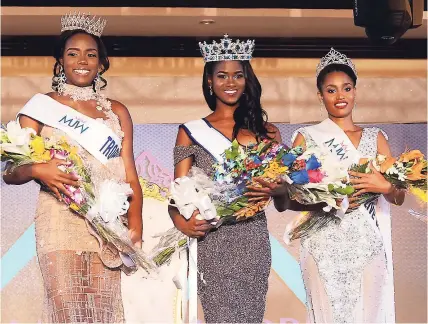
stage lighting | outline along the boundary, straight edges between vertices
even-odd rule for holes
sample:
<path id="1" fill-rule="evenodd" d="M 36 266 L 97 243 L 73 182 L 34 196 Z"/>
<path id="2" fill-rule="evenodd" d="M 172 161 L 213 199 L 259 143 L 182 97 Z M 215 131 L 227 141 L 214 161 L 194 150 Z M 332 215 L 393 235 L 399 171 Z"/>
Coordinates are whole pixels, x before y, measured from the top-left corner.
<path id="1" fill-rule="evenodd" d="M 378 44 L 394 44 L 409 28 L 417 28 L 422 24 L 424 4 L 424 0 L 354 0 L 354 22 L 356 26 L 360 26 L 365 28 L 366 34 L 371 41 Z"/>

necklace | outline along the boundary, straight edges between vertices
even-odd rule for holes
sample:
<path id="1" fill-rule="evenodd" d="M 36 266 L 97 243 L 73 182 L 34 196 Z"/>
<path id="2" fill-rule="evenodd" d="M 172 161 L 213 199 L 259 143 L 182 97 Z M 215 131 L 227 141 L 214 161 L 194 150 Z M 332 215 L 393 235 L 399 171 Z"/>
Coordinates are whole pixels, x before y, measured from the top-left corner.
<path id="1" fill-rule="evenodd" d="M 107 111 L 111 109 L 111 102 L 102 94 L 97 93 L 93 90 L 92 86 L 84 87 L 80 87 L 64 83 L 59 90 L 58 88 L 58 93 L 63 96 L 68 96 L 75 101 L 83 101 L 96 100 L 97 104 L 96 108 L 99 112 L 103 110 Z"/>

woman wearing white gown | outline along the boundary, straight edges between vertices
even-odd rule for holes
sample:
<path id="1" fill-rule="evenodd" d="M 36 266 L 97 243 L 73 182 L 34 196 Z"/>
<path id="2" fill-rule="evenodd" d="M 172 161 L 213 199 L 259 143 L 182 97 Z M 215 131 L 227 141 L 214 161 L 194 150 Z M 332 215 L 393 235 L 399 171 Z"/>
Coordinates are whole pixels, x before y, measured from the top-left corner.
<path id="1" fill-rule="evenodd" d="M 307 298 L 308 321 L 318 323 L 386 323 L 395 321 L 393 293 L 391 244 L 390 235 L 389 202 L 400 205 L 404 202 L 404 194 L 384 179 L 377 171 L 367 175 L 350 172 L 356 193 L 350 199 L 350 211 L 339 224 L 332 223 L 302 239 L 300 260 Z M 293 136 L 294 146 L 303 146 L 307 148 L 318 146 L 327 148 L 329 152 L 348 167 L 362 158 L 374 157 L 378 154 L 391 156 L 386 134 L 378 128 L 362 128 L 354 124 L 352 114 L 355 104 L 357 75 L 353 63 L 344 55 L 332 49 L 321 61 L 317 69 L 318 98 L 328 112 L 328 119 L 319 124 L 299 129 Z M 375 202 L 361 206 L 356 203 L 357 196 L 365 192 L 372 192 L 382 194 L 378 202 L 378 209 Z"/>

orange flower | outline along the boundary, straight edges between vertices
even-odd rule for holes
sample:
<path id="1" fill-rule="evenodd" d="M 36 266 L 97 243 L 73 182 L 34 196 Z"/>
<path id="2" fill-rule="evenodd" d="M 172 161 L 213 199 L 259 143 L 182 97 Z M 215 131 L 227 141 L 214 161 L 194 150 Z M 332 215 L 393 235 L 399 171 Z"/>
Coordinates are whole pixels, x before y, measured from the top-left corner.
<path id="1" fill-rule="evenodd" d="M 426 161 L 422 161 L 417 163 L 410 169 L 410 173 L 406 175 L 408 180 L 414 181 L 417 180 L 421 180 L 425 178 L 427 176 L 421 173 L 423 168 L 426 167 Z"/>
<path id="2" fill-rule="evenodd" d="M 401 154 L 399 161 L 402 162 L 408 162 L 412 160 L 419 159 L 423 158 L 425 156 L 418 150 L 414 150 Z"/>
<path id="3" fill-rule="evenodd" d="M 392 157 L 386 157 L 385 161 L 381 164 L 380 165 L 380 171 L 381 173 L 385 173 L 389 168 L 393 166 L 393 165 L 396 161 L 396 159 Z"/>

